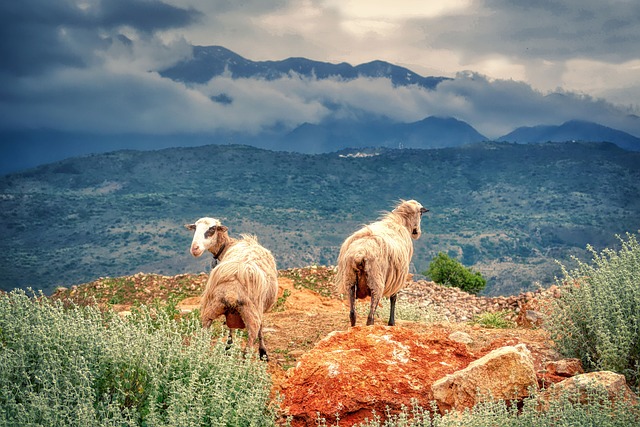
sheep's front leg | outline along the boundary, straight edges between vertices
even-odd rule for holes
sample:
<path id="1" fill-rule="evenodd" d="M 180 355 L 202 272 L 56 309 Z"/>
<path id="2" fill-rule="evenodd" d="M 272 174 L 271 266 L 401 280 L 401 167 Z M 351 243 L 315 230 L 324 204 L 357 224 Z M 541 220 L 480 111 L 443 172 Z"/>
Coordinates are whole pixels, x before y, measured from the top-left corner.
<path id="1" fill-rule="evenodd" d="M 231 329 L 230 327 L 228 338 L 225 349 L 226 350 L 228 351 L 231 347 L 233 343 L 233 339 L 234 329 Z"/>
<path id="2" fill-rule="evenodd" d="M 263 328 L 261 323 L 258 333 L 259 347 L 259 355 L 260 359 L 263 359 L 268 362 L 269 360 L 263 335 Z"/>
<path id="3" fill-rule="evenodd" d="M 390 296 L 390 315 L 388 325 L 390 326 L 394 326 L 395 324 L 395 310 L 397 295 L 397 293 Z"/>
<path id="4" fill-rule="evenodd" d="M 357 281 L 356 279 L 356 283 L 354 283 L 350 290 L 349 295 L 350 312 L 349 316 L 350 318 L 350 322 L 352 327 L 356 325 L 356 312 L 355 308 L 356 300 L 357 285 Z"/>
<path id="5" fill-rule="evenodd" d="M 371 296 L 371 302 L 369 314 L 367 320 L 367 326 L 372 325 L 374 325 L 375 312 L 380 301 L 381 297 L 378 292 L 374 292 L 372 289 Z"/>

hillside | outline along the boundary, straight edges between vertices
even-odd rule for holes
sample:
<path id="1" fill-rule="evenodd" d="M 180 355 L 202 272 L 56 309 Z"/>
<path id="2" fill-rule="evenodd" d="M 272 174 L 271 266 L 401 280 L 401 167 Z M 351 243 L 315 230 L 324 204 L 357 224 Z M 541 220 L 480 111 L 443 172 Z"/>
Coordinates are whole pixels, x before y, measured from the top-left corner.
<path id="1" fill-rule="evenodd" d="M 353 148 L 376 147 L 399 148 L 397 147 L 422 149 L 433 148 L 455 147 L 471 143 L 486 141 L 488 139 L 466 123 L 452 118 L 429 117 L 420 121 L 411 123 L 398 123 L 387 120 L 369 118 L 365 120 L 329 121 L 318 124 L 303 124 L 284 136 L 275 143 L 274 147 L 281 150 L 312 154 L 338 151 L 346 147 Z"/>
<path id="2" fill-rule="evenodd" d="M 640 151 L 640 139 L 628 133 L 595 123 L 576 120 L 572 120 L 559 125 L 542 125 L 530 127 L 521 127 L 497 139 L 499 141 L 536 143 L 541 142 L 591 141 L 603 141 L 612 142 L 625 150 L 636 151 Z"/>
<path id="3" fill-rule="evenodd" d="M 409 283 L 399 295 L 397 309 L 398 325 L 421 333 L 446 335 L 456 331 L 464 331 L 475 339 L 468 347 L 480 356 L 497 347 L 525 342 L 539 362 L 559 357 L 550 346 L 548 332 L 515 323 L 516 311 L 534 299 L 549 298 L 549 293 L 524 294 L 509 299 L 476 297 L 454 288 L 449 288 L 423 281 Z M 348 302 L 334 293 L 332 283 L 334 270 L 316 266 L 299 269 L 280 270 L 279 275 L 279 297 L 275 307 L 265 317 L 265 337 L 270 355 L 270 370 L 276 390 L 284 379 L 286 371 L 295 365 L 298 359 L 332 331 L 349 330 Z M 162 307 L 170 305 L 177 315 L 188 315 L 199 308 L 199 299 L 207 279 L 206 274 L 169 276 L 138 273 L 132 276 L 102 278 L 82 285 L 58 289 L 52 296 L 53 300 L 70 301 L 80 305 L 98 304 L 103 307 L 109 307 L 126 317 L 134 306 L 158 304 Z M 478 314 L 499 311 L 509 313 L 511 326 L 507 329 L 480 328 L 473 325 Z M 384 299 L 377 314 L 376 324 L 385 325 L 388 315 L 388 300 Z M 358 304 L 360 324 L 364 321 L 368 303 L 361 300 Z M 425 289 L 432 289 L 439 296 L 435 298 Z M 212 327 L 221 328 L 222 317 Z"/>
<path id="4" fill-rule="evenodd" d="M 487 295 L 507 295 L 534 288 L 537 282 L 547 287 L 560 271 L 555 259 L 568 263 L 572 255 L 583 257 L 587 243 L 599 248 L 616 246 L 615 234 L 640 230 L 640 155 L 608 144 L 535 144 L 484 143 L 456 148 L 425 150 L 373 150 L 370 157 L 349 157 L 347 152 L 313 155 L 267 151 L 245 146 L 216 145 L 145 152 L 123 151 L 70 159 L 0 178 L 0 288 L 31 287 L 51 292 L 55 287 L 83 283 L 102 277 L 127 275 L 142 271 L 168 275 L 206 271 L 210 259 L 194 259 L 187 253 L 191 235 L 182 225 L 203 216 L 216 216 L 229 226 L 232 234 L 253 233 L 273 252 L 280 268 L 334 264 L 342 240 L 362 224 L 376 219 L 382 211 L 390 209 L 399 198 L 416 198 L 432 211 L 423 218 L 423 237 L 415 243 L 412 273 L 423 272 L 439 250 L 451 254 L 488 277 Z"/>

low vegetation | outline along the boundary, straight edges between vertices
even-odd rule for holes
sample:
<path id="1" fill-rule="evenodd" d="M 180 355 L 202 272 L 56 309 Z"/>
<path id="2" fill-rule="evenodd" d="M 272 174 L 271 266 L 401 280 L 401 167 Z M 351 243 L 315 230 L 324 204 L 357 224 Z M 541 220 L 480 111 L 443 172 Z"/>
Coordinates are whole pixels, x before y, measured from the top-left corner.
<path id="1" fill-rule="evenodd" d="M 243 357 L 235 346 L 226 352 L 224 343 L 199 325 L 199 321 L 193 317 L 175 321 L 172 310 L 165 311 L 140 307 L 127 320 L 109 311 L 103 312 L 92 306 L 66 308 L 39 295 L 29 297 L 21 290 L 0 296 L 0 426 L 199 426 L 274 425 L 274 414 L 269 405 L 270 380 L 264 364 L 251 357 Z"/>
<path id="2" fill-rule="evenodd" d="M 564 277 L 560 280 L 562 292 L 561 296 L 553 306 L 553 313 L 547 326 L 558 348 L 565 356 L 579 358 L 587 370 L 609 370 L 625 375 L 629 383 L 637 388 L 640 384 L 640 246 L 635 235 L 628 234 L 626 240 L 620 238 L 620 250 L 606 249 L 598 253 L 590 247 L 593 258 L 592 263 L 578 262 L 578 267 L 570 271 L 563 269 Z"/>
<path id="3" fill-rule="evenodd" d="M 516 325 L 514 321 L 510 320 L 510 313 L 503 311 L 498 311 L 496 312 L 488 312 L 482 313 L 478 315 L 473 319 L 472 323 L 488 328 L 495 328 L 499 329 L 514 328 Z"/>
<path id="4" fill-rule="evenodd" d="M 225 350 L 226 336 L 218 325 L 210 330 L 202 330 L 196 313 L 180 316 L 174 301 L 169 298 L 164 304 L 155 298 L 150 304 L 134 306 L 127 317 L 93 304 L 79 306 L 71 302 L 73 296 L 87 302 L 92 298 L 82 294 L 79 288 L 58 291 L 65 302 L 18 290 L 0 296 L 0 426 L 54 425 L 59 426 L 271 426 L 287 424 L 270 393 L 271 381 L 266 364 L 249 355 L 245 356 L 235 345 Z M 640 297 L 640 246 L 634 234 L 619 239 L 619 249 L 592 250 L 592 263 L 579 262 L 574 270 L 564 269 L 564 277 L 559 280 L 560 296 L 549 313 L 547 327 L 564 356 L 581 358 L 586 370 L 611 370 L 625 375 L 629 384 L 637 391 L 640 361 L 639 349 Z M 359 427 L 437 427 L 501 425 L 534 427 L 551 425 L 617 427 L 640 424 L 640 406 L 620 398 L 613 403 L 598 389 L 592 389 L 581 404 L 574 396 L 566 395 L 548 402 L 536 393 L 513 407 L 500 401 L 483 403 L 462 414 L 440 416 L 428 408 L 414 407 L 397 414 L 386 414 L 361 423 Z M 143 289 L 133 289 L 130 283 L 158 283 L 158 289 L 166 287 L 160 277 L 138 275 L 122 279 L 102 279 L 89 285 L 104 302 L 146 294 Z M 293 278 L 296 286 L 329 292 L 333 269 L 322 267 L 286 270 L 280 274 Z M 511 326 L 505 313 L 482 313 L 473 322 L 485 327 L 502 328 Z M 427 313 L 399 305 L 398 317 L 405 320 L 435 322 Z M 177 275 L 178 290 L 187 294 L 199 292 L 199 286 Z M 380 309 L 382 318 L 387 316 L 384 304 Z M 324 420 L 319 419 L 318 426 L 328 426 Z M 283 295 L 282 306 L 289 295 Z"/>
<path id="5" fill-rule="evenodd" d="M 536 396 L 525 399 L 520 409 L 517 405 L 507 406 L 504 401 L 489 402 L 476 405 L 472 410 L 463 413 L 442 416 L 418 406 L 407 408 L 400 414 L 386 414 L 384 422 L 379 415 L 356 426 L 359 427 L 482 427 L 493 426 L 526 427 L 569 426 L 627 427 L 636 426 L 640 420 L 639 407 L 622 401 L 613 405 L 602 390 L 594 388 L 590 390 L 585 403 L 576 403 L 575 399 L 567 395 L 548 403 Z M 334 424 L 327 424 L 325 420 L 319 418 L 318 427 L 335 427 L 340 425 L 339 421 Z M 540 410 L 541 404 L 549 407 L 544 411 Z"/>

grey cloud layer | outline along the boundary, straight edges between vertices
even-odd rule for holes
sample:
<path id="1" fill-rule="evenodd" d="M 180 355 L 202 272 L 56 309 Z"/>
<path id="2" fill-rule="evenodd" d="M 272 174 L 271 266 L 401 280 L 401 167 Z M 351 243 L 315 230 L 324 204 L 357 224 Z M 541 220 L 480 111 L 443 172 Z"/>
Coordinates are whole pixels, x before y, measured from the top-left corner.
<path id="1" fill-rule="evenodd" d="M 420 25 L 425 36 L 425 43 L 434 47 L 459 51 L 469 58 L 485 55 L 498 54 L 514 57 L 553 60 L 565 60 L 571 58 L 590 58 L 603 61 L 622 62 L 640 57 L 640 2 L 630 1 L 602 1 L 598 0 L 568 1 L 485 0 L 474 2 L 472 8 L 458 14 L 428 19 L 414 20 L 412 25 Z"/>
<path id="2" fill-rule="evenodd" d="M 261 15 L 291 8 L 294 3 L 275 2 L 116 0 L 72 1 L 28 0 L 0 2 L 0 93 L 0 129 L 49 128 L 73 131 L 166 133 L 181 132 L 204 132 L 225 129 L 255 132 L 282 123 L 290 129 L 305 122 L 317 123 L 332 114 L 347 116 L 361 111 L 411 122 L 430 115 L 451 116 L 465 120 L 489 137 L 497 137 L 521 125 L 557 124 L 570 119 L 590 120 L 640 135 L 639 121 L 606 101 L 562 91 L 548 96 L 525 83 L 509 80 L 491 79 L 476 73 L 461 73 L 432 92 L 416 87 L 395 87 L 383 79 L 331 80 L 307 80 L 295 76 L 275 81 L 217 78 L 204 85 L 190 87 L 158 76 L 156 70 L 189 54 L 189 44 L 182 35 L 194 28 L 211 27 L 212 34 L 223 37 L 263 36 L 269 42 L 280 36 L 268 35 L 252 20 Z M 599 2 L 588 0 L 569 7 L 567 2 L 532 2 L 546 7 L 520 7 L 521 2 L 493 1 L 475 2 L 471 9 L 437 19 L 411 19 L 405 24 L 424 30 L 424 43 L 443 48 L 456 48 L 468 56 L 491 54 L 493 46 L 506 55 L 559 58 L 564 51 L 615 61 L 638 57 L 638 26 L 628 26 L 629 20 L 640 15 L 636 2 L 612 2 L 607 15 Z M 288 33 L 280 39 L 296 39 L 299 47 L 314 43 L 303 34 Z M 342 14 L 333 9 L 322 16 L 337 27 Z M 211 100 L 222 92 L 234 100 L 226 105 Z M 268 43 L 255 43 L 255 49 L 269 49 Z M 566 34 L 559 43 L 556 33 Z M 612 49 L 616 42 L 624 48 Z"/>

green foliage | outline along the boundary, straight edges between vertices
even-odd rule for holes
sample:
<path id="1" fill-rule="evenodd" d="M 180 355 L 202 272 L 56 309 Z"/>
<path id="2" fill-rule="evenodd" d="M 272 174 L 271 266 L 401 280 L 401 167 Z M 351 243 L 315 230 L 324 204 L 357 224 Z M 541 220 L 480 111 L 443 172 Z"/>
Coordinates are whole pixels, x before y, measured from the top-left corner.
<path id="1" fill-rule="evenodd" d="M 599 254 L 589 246 L 593 259 L 591 264 L 578 262 L 578 267 L 570 272 L 563 268 L 564 277 L 561 281 L 562 295 L 555 303 L 547 327 L 562 354 L 568 357 L 580 358 L 586 370 L 608 370 L 623 374 L 631 385 L 638 386 L 640 377 L 640 248 L 636 236 L 627 234 L 627 241 L 619 237 L 621 245 L 620 251 L 605 249 Z"/>
<path id="2" fill-rule="evenodd" d="M 444 415 L 437 414 L 437 404 L 432 402 L 431 412 L 415 404 L 411 409 L 404 407 L 399 414 L 386 414 L 384 422 L 377 413 L 373 417 L 355 425 L 355 427 L 497 427 L 506 426 L 510 427 L 587 426 L 610 427 L 623 427 L 636 426 L 640 421 L 640 405 L 625 401 L 621 398 L 614 397 L 615 401 L 610 400 L 605 389 L 592 387 L 582 396 L 571 395 L 566 393 L 551 401 L 546 401 L 539 395 L 534 395 L 523 400 L 522 405 L 508 405 L 503 401 L 480 402 L 473 408 L 460 413 L 454 412 Z M 340 427 L 339 420 L 332 424 L 327 424 L 326 419 L 320 418 L 316 421 L 319 427 Z M 579 403 L 581 396 L 585 402 Z M 540 408 L 546 406 L 546 411 Z"/>
<path id="3" fill-rule="evenodd" d="M 291 295 L 291 291 L 288 289 L 284 289 L 282 296 L 278 297 L 272 309 L 273 312 L 279 312 L 284 311 L 287 298 Z"/>
<path id="4" fill-rule="evenodd" d="M 173 309 L 139 307 L 126 320 L 111 312 L 102 312 L 93 307 L 64 307 L 41 296 L 29 298 L 22 290 L 0 296 L 0 426 L 267 426 L 274 425 L 274 413 L 268 408 L 270 383 L 265 364 L 250 356 L 245 358 L 235 345 L 227 352 L 223 341 L 200 327 L 196 319 L 190 318 L 178 322 L 173 319 Z"/>
<path id="5" fill-rule="evenodd" d="M 472 323 L 480 325 L 487 328 L 504 329 L 513 328 L 517 325 L 514 321 L 509 319 L 510 312 L 506 311 L 499 311 L 497 312 L 485 312 L 478 315 L 473 319 Z"/>
<path id="6" fill-rule="evenodd" d="M 446 286 L 458 287 L 464 291 L 471 293 L 476 294 L 483 290 L 486 285 L 486 281 L 479 272 L 474 272 L 464 266 L 459 262 L 448 255 L 444 253 L 440 252 L 432 261 L 429 266 L 428 270 L 423 273 L 437 283 Z"/>

